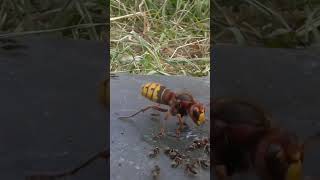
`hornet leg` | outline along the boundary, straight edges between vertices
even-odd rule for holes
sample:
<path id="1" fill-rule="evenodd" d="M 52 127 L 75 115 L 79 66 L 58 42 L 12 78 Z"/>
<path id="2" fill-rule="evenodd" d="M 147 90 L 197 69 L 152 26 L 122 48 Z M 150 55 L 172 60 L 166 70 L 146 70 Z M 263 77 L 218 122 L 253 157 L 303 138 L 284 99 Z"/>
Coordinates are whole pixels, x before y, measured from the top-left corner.
<path id="1" fill-rule="evenodd" d="M 161 122 L 160 133 L 159 131 L 158 135 L 155 136 L 155 138 L 160 138 L 165 135 L 165 124 L 164 126 Z M 163 123 L 167 123 L 166 122 L 171 115 L 169 111 L 167 111 L 164 119 L 166 121 Z"/>
<path id="2" fill-rule="evenodd" d="M 39 179 L 48 180 L 65 177 L 74 175 L 82 169 L 86 167 L 91 164 L 97 160 L 101 158 L 104 159 L 108 159 L 110 154 L 108 150 L 104 150 L 96 154 L 90 158 L 85 162 L 81 164 L 75 168 L 71 170 L 59 173 L 40 173 L 29 176 L 26 177 L 26 180 L 34 180 Z"/>
<path id="3" fill-rule="evenodd" d="M 176 130 L 176 133 L 177 137 L 180 137 L 181 131 L 184 127 L 184 123 L 183 119 L 180 114 L 177 114 L 177 117 L 179 122 L 179 126 Z"/>
<path id="4" fill-rule="evenodd" d="M 142 112 L 144 112 L 151 108 L 161 112 L 168 112 L 168 110 L 163 108 L 159 108 L 161 107 L 154 105 L 150 105 L 152 106 L 148 106 L 131 115 L 129 116 L 119 117 L 119 119 L 124 119 L 133 117 Z"/>

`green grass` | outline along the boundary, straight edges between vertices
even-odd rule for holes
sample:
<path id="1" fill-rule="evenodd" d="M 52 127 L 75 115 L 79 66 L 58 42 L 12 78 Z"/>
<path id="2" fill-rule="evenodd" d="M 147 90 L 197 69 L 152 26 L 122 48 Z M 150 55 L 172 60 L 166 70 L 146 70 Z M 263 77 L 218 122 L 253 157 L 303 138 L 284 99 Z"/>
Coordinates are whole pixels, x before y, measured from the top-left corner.
<path id="1" fill-rule="evenodd" d="M 110 40 L 111 46 L 111 61 L 110 66 L 111 72 L 125 72 L 137 74 L 147 74 L 180 75 L 203 76 L 207 75 L 210 70 L 209 46 L 210 38 L 210 28 L 209 24 L 210 18 L 209 0 L 195 0 L 191 1 L 181 0 L 163 0 L 125 1 L 111 0 L 110 8 L 111 24 Z"/>
<path id="2" fill-rule="evenodd" d="M 242 45 L 249 45 L 270 47 L 291 48 L 311 46 L 319 46 L 320 40 L 320 1 L 314 0 L 212 0 L 212 4 L 215 10 L 213 22 L 215 28 L 213 29 L 215 36 L 213 37 L 216 42 L 231 43 L 236 43 Z"/>
<path id="3" fill-rule="evenodd" d="M 210 72 L 209 48 L 210 30 L 209 22 L 210 11 L 209 6 L 213 7 L 213 38 L 215 42 L 268 47 L 279 47 L 292 48 L 313 46 L 320 47 L 320 0 L 209 0 L 170 0 L 146 0 L 136 1 L 110 0 L 110 26 L 111 30 L 110 35 L 111 56 L 110 65 L 111 72 L 125 72 L 139 74 L 188 75 L 195 76 L 205 76 Z M 0 5 L 0 38 L 13 37 L 25 35 L 46 33 L 73 39 L 105 40 L 107 34 L 106 29 L 108 25 L 106 22 L 108 1 L 102 0 L 1 0 Z"/>
<path id="4" fill-rule="evenodd" d="M 106 6 L 106 1 L 102 0 L 93 0 L 89 1 L 81 0 L 2 0 L 0 3 L 0 38 L 14 37 L 33 34 L 37 34 L 50 33 L 67 38 L 93 40 L 103 40 L 105 39 L 107 23 L 106 22 L 107 13 Z"/>

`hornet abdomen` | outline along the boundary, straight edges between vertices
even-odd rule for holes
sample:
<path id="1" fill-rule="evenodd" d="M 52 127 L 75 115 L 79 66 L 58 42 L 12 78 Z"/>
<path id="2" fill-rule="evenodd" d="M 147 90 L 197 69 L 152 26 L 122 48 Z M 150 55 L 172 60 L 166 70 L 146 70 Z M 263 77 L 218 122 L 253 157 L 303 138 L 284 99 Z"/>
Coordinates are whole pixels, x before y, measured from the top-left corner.
<path id="1" fill-rule="evenodd" d="M 161 104 L 169 105 L 169 102 L 174 95 L 175 97 L 175 94 L 169 89 L 165 86 L 161 84 L 153 82 L 152 82 L 144 84 L 141 88 L 141 95 L 143 96 L 151 101 Z"/>

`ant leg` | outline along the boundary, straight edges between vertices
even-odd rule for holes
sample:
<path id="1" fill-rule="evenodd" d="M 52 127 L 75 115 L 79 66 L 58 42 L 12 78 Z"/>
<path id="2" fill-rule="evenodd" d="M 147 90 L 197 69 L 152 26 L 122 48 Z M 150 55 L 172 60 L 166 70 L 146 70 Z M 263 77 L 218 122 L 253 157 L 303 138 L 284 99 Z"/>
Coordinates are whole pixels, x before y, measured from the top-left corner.
<path id="1" fill-rule="evenodd" d="M 179 126 L 182 131 L 186 125 L 186 124 L 180 114 L 178 117 L 180 119 L 179 122 L 180 123 Z"/>
<path id="2" fill-rule="evenodd" d="M 161 112 L 168 112 L 168 111 L 167 109 L 159 108 L 161 107 L 154 105 L 150 105 L 152 106 L 148 106 L 144 108 L 143 108 L 137 112 L 129 116 L 119 117 L 119 119 L 121 119 L 130 118 L 135 116 L 141 112 L 145 112 L 147 110 L 151 108 Z"/>
<path id="3" fill-rule="evenodd" d="M 158 135 L 155 137 L 159 137 L 158 138 L 163 136 L 165 133 L 165 124 L 164 126 L 161 122 L 161 126 L 160 131 Z M 171 115 L 172 114 L 168 111 L 167 110 L 164 120 L 166 121 L 163 123 L 167 123 L 166 122 Z"/>

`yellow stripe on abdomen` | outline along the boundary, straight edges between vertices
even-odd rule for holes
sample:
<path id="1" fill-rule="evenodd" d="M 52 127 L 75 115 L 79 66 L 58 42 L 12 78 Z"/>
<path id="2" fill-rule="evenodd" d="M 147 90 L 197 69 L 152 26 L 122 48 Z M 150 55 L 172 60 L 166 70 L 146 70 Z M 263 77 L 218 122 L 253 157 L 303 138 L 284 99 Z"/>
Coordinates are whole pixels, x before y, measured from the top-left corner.
<path id="1" fill-rule="evenodd" d="M 148 83 L 144 85 L 143 84 L 141 91 L 141 95 L 145 97 L 147 97 L 148 88 L 151 84 L 152 83 Z"/>
<path id="2" fill-rule="evenodd" d="M 148 83 L 144 85 L 143 85 L 141 89 L 141 95 L 154 102 L 158 102 L 162 101 L 160 99 L 161 92 L 159 91 L 161 91 L 161 87 L 164 87 L 161 84 L 157 83 Z"/>
<path id="3" fill-rule="evenodd" d="M 160 95 L 160 91 L 159 93 L 161 85 L 159 83 L 154 90 L 152 100 L 156 102 L 159 102 L 160 98 L 159 100 Z"/>
<path id="4" fill-rule="evenodd" d="M 157 83 L 151 83 L 151 84 L 148 89 L 147 96 L 148 99 L 153 100 L 152 97 L 153 93 L 155 89 L 158 85 Z"/>

